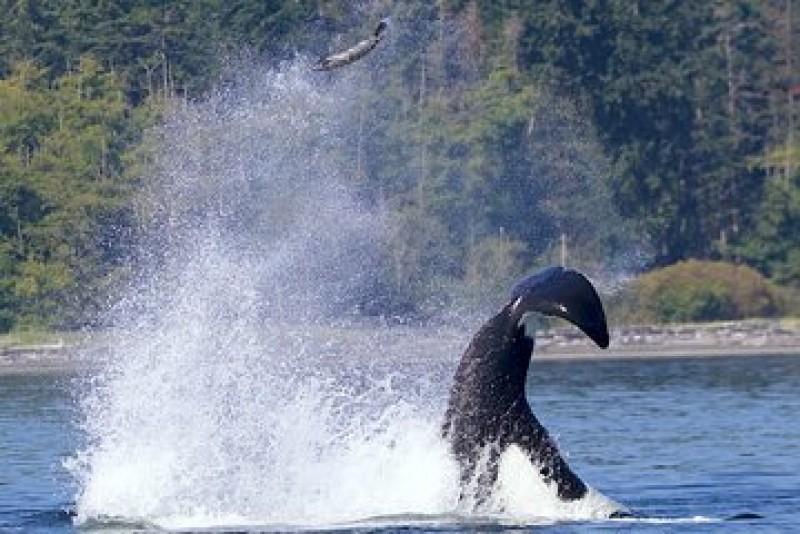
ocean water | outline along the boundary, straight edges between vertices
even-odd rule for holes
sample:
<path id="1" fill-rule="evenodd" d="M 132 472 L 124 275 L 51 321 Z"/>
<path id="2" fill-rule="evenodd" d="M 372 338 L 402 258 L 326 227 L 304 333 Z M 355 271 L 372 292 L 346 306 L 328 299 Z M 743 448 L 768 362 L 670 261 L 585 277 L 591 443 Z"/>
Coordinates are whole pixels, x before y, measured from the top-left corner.
<path id="1" fill-rule="evenodd" d="M 448 329 L 359 324 L 365 309 L 381 307 L 399 258 L 397 216 L 356 183 L 362 164 L 386 154 L 361 152 L 363 127 L 370 129 L 373 110 L 363 90 L 374 80 L 362 64 L 334 76 L 318 77 L 300 60 L 270 71 L 250 64 L 234 70 L 227 84 L 198 101 L 176 105 L 149 139 L 156 150 L 135 211 L 142 216 L 130 259 L 132 280 L 101 318 L 109 326 L 100 343 L 111 348 L 89 369 L 74 372 L 0 375 L 0 532 L 136 531 L 284 532 L 289 531 L 402 532 L 643 530 L 653 532 L 788 530 L 800 521 L 800 467 L 795 449 L 800 435 L 800 357 L 719 357 L 711 359 L 534 362 L 528 390 L 535 413 L 559 442 L 575 471 L 594 489 L 586 500 L 564 505 L 513 452 L 503 459 L 496 499 L 482 516 L 458 508 L 457 467 L 439 433 L 449 386 L 459 356 L 477 326 L 461 310 L 447 308 L 436 324 L 464 323 Z M 603 520 L 611 500 L 632 508 L 641 519 Z"/>
<path id="2" fill-rule="evenodd" d="M 517 493 L 510 511 L 476 517 L 458 510 L 449 481 L 450 461 L 432 436 L 457 354 L 450 358 L 437 354 L 428 359 L 351 359 L 331 364 L 316 375 L 327 385 L 338 384 L 336 391 L 311 401 L 309 390 L 287 401 L 301 418 L 294 418 L 286 406 L 276 405 L 274 411 L 287 419 L 277 432 L 269 412 L 262 415 L 273 426 L 261 428 L 264 455 L 255 454 L 247 443 L 226 442 L 209 438 L 207 449 L 194 453 L 196 445 L 187 424 L 208 416 L 209 407 L 195 398 L 198 414 L 191 413 L 190 405 L 160 406 L 147 396 L 138 397 L 147 410 L 129 411 L 114 432 L 115 440 L 133 439 L 129 445 L 89 432 L 84 402 L 89 389 L 99 387 L 95 373 L 36 373 L 0 375 L 0 532 L 145 531 L 281 531 L 402 532 L 515 531 L 575 532 L 592 531 L 697 532 L 791 531 L 800 524 L 800 456 L 795 451 L 800 438 L 800 356 L 749 356 L 701 358 L 534 362 L 528 382 L 529 398 L 535 412 L 557 438 L 572 467 L 600 494 L 628 506 L 641 518 L 609 521 L 593 518 L 591 509 L 554 509 L 532 479 L 512 482 L 531 486 L 531 494 Z M 199 434 L 245 438 L 224 425 L 251 425 L 228 406 L 230 419 Z M 142 414 L 162 409 L 168 415 L 156 417 L 161 435 L 154 436 Z M 251 486 L 247 472 L 282 477 L 259 479 Z M 312 405 L 320 420 L 310 420 L 303 403 Z M 81 454 L 91 476 L 74 467 Z M 155 440 L 160 450 L 147 449 L 150 440 Z M 103 464 L 107 455 L 114 458 L 114 466 Z M 524 498 L 536 499 L 526 511 Z M 432 333 L 418 333 L 417 342 Z"/>

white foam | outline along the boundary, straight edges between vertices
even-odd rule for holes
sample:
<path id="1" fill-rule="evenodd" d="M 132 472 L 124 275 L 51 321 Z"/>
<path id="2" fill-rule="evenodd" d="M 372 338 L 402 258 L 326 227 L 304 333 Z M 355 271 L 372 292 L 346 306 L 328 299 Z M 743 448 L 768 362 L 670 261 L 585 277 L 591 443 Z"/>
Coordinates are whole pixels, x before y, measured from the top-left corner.
<path id="1" fill-rule="evenodd" d="M 348 143 L 342 132 L 356 131 L 348 105 L 359 85 L 345 76 L 330 86 L 316 88 L 304 68 L 294 67 L 264 74 L 203 103 L 176 111 L 160 135 L 163 150 L 142 208 L 147 214 L 141 276 L 112 315 L 118 328 L 104 371 L 87 383 L 81 402 L 87 445 L 68 462 L 78 486 L 77 522 L 119 521 L 173 528 L 197 528 L 244 525 L 325 526 L 384 516 L 407 517 L 409 513 L 448 518 L 457 508 L 457 469 L 439 433 L 448 384 L 417 374 L 401 385 L 408 372 L 400 363 L 390 372 L 370 365 L 374 360 L 391 361 L 396 346 L 364 332 L 368 342 L 341 343 L 342 332 L 330 329 L 326 319 L 373 275 L 369 247 L 383 240 L 380 218 L 360 208 L 342 184 L 353 168 L 330 158 L 330 143 Z M 610 505 L 596 492 L 574 506 L 557 503 L 533 470 L 511 454 L 503 462 L 501 498 L 507 517 L 592 518 L 602 516 Z M 435 350 L 452 349 L 436 343 L 426 343 Z"/>
<path id="2" fill-rule="evenodd" d="M 498 490 L 494 498 L 494 506 L 505 513 L 518 519 L 579 520 L 607 519 L 612 512 L 625 508 L 590 487 L 587 495 L 580 500 L 567 502 L 559 499 L 554 485 L 545 483 L 538 473 L 537 469 L 529 460 L 522 450 L 515 446 L 511 446 L 500 459 L 498 482 Z"/>

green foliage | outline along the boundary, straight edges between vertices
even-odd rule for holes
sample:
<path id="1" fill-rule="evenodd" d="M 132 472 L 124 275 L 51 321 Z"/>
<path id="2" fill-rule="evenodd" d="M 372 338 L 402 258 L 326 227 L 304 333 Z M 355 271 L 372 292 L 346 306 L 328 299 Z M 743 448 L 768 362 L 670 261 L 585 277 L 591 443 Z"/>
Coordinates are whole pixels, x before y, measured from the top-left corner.
<path id="1" fill-rule="evenodd" d="M 634 219 L 650 235 L 657 255 L 656 263 L 669 263 L 688 257 L 711 258 L 728 255 L 727 244 L 756 219 L 754 214 L 762 195 L 763 170 L 747 165 L 750 158 L 764 153 L 772 139 L 793 135 L 789 128 L 775 128 L 782 114 L 797 113 L 796 108 L 774 105 L 785 98 L 784 70 L 774 67 L 779 57 L 785 62 L 794 52 L 780 48 L 781 33 L 777 26 L 785 14 L 768 12 L 768 2 L 633 2 L 625 1 L 570 3 L 544 0 L 539 8 L 526 13 L 521 52 L 531 71 L 546 79 L 554 79 L 587 104 L 607 153 L 612 157 L 614 169 L 613 188 L 623 214 Z"/>
<path id="2" fill-rule="evenodd" d="M 772 172 L 765 185 L 764 198 L 758 209 L 757 216 L 753 226 L 736 249 L 737 253 L 771 277 L 778 283 L 788 285 L 800 290 L 800 240 L 798 234 L 800 227 L 800 144 L 773 153 L 761 164 L 768 165 Z"/>
<path id="3" fill-rule="evenodd" d="M 633 283 L 632 290 L 639 321 L 650 322 L 683 322 L 726 320 L 776 316 L 780 313 L 782 304 L 777 288 L 766 280 L 752 268 L 720 262 L 709 262 L 690 260 L 644 274 Z"/>
<path id="4" fill-rule="evenodd" d="M 270 54 L 274 58 L 286 59 L 299 51 L 312 51 L 320 55 L 326 53 L 325 45 L 319 38 L 320 33 L 328 34 L 341 25 L 342 19 L 348 18 L 351 25 L 359 23 L 352 18 L 353 10 L 347 9 L 343 3 L 321 2 L 312 0 L 255 2 L 248 0 L 234 0 L 220 3 L 219 11 L 220 25 L 222 29 L 227 29 L 231 39 L 240 46 L 245 45 Z"/>
<path id="5" fill-rule="evenodd" d="M 108 231 L 105 222 L 123 223 L 131 191 L 124 170 L 124 154 L 138 139 L 139 133 L 130 120 L 130 109 L 122 96 L 122 87 L 117 76 L 102 69 L 96 61 L 88 57 L 82 59 L 74 70 L 57 79 L 52 85 L 46 82 L 46 73 L 28 63 L 16 65 L 12 75 L 0 82 L 1 123 L 0 130 L 0 202 L 4 207 L 0 221 L 0 273 L 4 282 L 0 286 L 0 328 L 65 325 L 79 325 L 92 300 L 100 297 L 96 288 L 105 286 L 120 253 L 109 240 L 102 237 Z"/>
<path id="6" fill-rule="evenodd" d="M 499 24 L 502 37 L 483 49 L 478 36 L 485 30 L 476 26 L 474 7 L 466 6 L 466 12 L 450 15 L 449 10 L 413 16 L 429 16 L 432 29 L 446 24 L 449 31 L 432 31 L 420 55 L 409 55 L 381 68 L 374 95 L 364 108 L 381 112 L 365 119 L 365 153 L 381 156 L 369 159 L 365 181 L 380 204 L 392 206 L 393 213 L 410 215 L 415 231 L 398 231 L 393 245 L 402 268 L 395 282 L 403 288 L 412 283 L 422 295 L 448 287 L 466 286 L 453 291 L 461 295 L 506 291 L 509 282 L 543 261 L 563 233 L 568 236 L 575 260 L 582 259 L 584 265 L 602 263 L 628 235 L 628 226 L 616 215 L 606 178 L 607 165 L 590 124 L 583 120 L 577 108 L 548 88 L 539 85 L 518 67 L 514 54 L 518 29 L 502 20 Z M 396 18 L 392 39 L 403 42 L 410 37 L 407 20 Z M 508 244 L 514 253 L 500 252 Z"/>
<path id="7" fill-rule="evenodd" d="M 30 60 L 48 67 L 50 81 L 74 70 L 87 54 L 93 55 L 106 71 L 113 71 L 122 83 L 126 95 L 133 103 L 142 103 L 149 97 L 183 94 L 196 95 L 206 88 L 211 80 L 207 75 L 218 67 L 216 54 L 220 38 L 217 13 L 220 8 L 220 0 L 175 0 L 168 2 L 153 2 L 149 0 L 136 0 L 128 2 L 86 2 L 82 0 L 42 0 L 30 1 L 4 0 L 0 6 L 0 35 L 10 35 L 9 39 L 0 41 L 0 74 L 8 74 L 19 61 Z"/>
<path id="8" fill-rule="evenodd" d="M 562 235 L 568 240 L 572 265 L 605 266 L 639 246 L 631 235 L 646 234 L 655 256 L 650 264 L 665 265 L 689 258 L 745 262 L 780 284 L 800 288 L 798 118 L 796 86 L 800 12 L 787 2 L 758 0 L 680 2 L 523 0 L 515 3 L 466 0 L 354 4 L 317 1 L 209 0 L 90 2 L 79 0 L 0 1 L 0 331 L 23 325 L 76 325 L 120 276 L 121 237 L 130 223 L 131 200 L 153 152 L 140 134 L 176 98 L 195 98 L 215 83 L 227 52 L 245 47 L 257 52 L 265 66 L 299 54 L 319 55 L 363 35 L 380 16 L 392 15 L 391 41 L 366 63 L 375 67 L 361 97 L 359 160 L 352 185 L 388 214 L 394 230 L 385 271 L 393 290 L 421 304 L 442 287 L 460 287 L 463 293 L 497 291 L 535 265 L 547 262 Z M 747 311 L 728 283 L 687 274 L 678 289 L 660 288 L 651 321 L 770 313 L 769 306 Z"/>

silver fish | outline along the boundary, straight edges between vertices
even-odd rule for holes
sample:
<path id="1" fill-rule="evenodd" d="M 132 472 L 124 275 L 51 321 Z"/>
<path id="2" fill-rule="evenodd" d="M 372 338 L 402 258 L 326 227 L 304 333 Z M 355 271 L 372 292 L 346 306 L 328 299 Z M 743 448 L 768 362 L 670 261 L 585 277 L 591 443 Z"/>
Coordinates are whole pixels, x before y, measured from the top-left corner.
<path id="1" fill-rule="evenodd" d="M 347 65 L 362 58 L 372 51 L 385 36 L 389 27 L 389 22 L 388 18 L 384 18 L 379 23 L 372 35 L 368 38 L 361 41 L 352 47 L 343 51 L 329 55 L 320 59 L 312 66 L 312 70 L 329 70 Z"/>

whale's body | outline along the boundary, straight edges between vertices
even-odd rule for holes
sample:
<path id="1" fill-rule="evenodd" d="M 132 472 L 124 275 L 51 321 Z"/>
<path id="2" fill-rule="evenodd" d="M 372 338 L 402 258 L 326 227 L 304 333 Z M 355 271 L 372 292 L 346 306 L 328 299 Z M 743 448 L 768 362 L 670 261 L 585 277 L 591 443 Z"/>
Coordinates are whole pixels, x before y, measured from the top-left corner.
<path id="1" fill-rule="evenodd" d="M 456 371 L 443 426 L 443 432 L 460 467 L 461 501 L 477 509 L 485 504 L 491 495 L 497 480 L 499 458 L 510 446 L 515 445 L 527 456 L 545 481 L 555 485 L 558 497 L 565 501 L 579 500 L 587 494 L 587 486 L 570 468 L 546 430 L 532 412 L 525 395 L 525 382 L 534 345 L 534 339 L 526 334 L 523 318 L 528 312 L 538 312 L 565 318 L 577 325 L 601 347 L 608 347 L 608 335 L 604 311 L 597 293 L 585 277 L 577 272 L 558 267 L 548 269 L 523 281 L 515 290 L 511 301 L 507 304 L 477 332 L 465 352 Z"/>
<path id="2" fill-rule="evenodd" d="M 466 351 L 456 373 L 443 429 L 461 469 L 462 500 L 467 499 L 474 505 L 484 504 L 496 482 L 499 457 L 510 445 L 516 445 L 527 455 L 537 468 L 545 481 L 557 483 L 559 498 L 573 500 L 583 497 L 587 490 L 586 485 L 569 468 L 545 429 L 533 414 L 525 397 L 524 386 L 534 342 L 524 334 L 524 326 L 508 329 L 510 306 L 506 306 L 502 311 L 481 328 Z"/>

